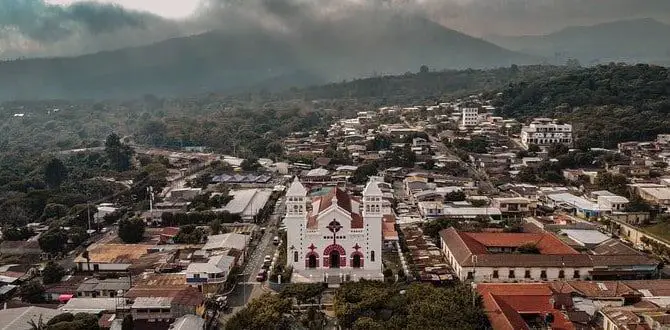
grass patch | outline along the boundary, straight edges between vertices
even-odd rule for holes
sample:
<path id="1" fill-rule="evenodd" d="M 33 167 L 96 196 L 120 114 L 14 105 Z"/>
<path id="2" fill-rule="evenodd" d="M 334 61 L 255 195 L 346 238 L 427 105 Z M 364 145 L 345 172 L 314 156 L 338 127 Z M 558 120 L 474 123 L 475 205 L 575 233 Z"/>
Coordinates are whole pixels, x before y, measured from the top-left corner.
<path id="1" fill-rule="evenodd" d="M 669 244 L 670 244 L 670 223 L 659 223 L 651 226 L 641 227 L 642 230 Z"/>

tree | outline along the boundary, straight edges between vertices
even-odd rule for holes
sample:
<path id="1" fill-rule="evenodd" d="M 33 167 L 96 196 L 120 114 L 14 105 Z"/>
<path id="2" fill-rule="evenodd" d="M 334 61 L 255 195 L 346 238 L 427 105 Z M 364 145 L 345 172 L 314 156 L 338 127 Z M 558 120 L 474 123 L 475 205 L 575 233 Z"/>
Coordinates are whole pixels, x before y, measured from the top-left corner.
<path id="1" fill-rule="evenodd" d="M 134 323 L 133 318 L 131 314 L 127 314 L 123 319 L 122 324 L 122 330 L 133 330 L 134 328 Z"/>
<path id="2" fill-rule="evenodd" d="M 47 325 L 44 323 L 42 314 L 40 314 L 37 320 L 31 318 L 28 322 L 29 327 L 30 325 L 30 330 L 47 330 Z"/>
<path id="3" fill-rule="evenodd" d="M 220 219 L 216 219 L 212 221 L 209 224 L 212 234 L 212 235 L 216 235 L 220 233 L 221 231 L 222 226 L 221 221 Z"/>
<path id="4" fill-rule="evenodd" d="M 110 167 L 114 170 L 121 172 L 129 170 L 131 166 L 131 160 L 133 151 L 128 145 L 121 143 L 119 136 L 113 133 L 107 137 L 105 144 L 105 151 Z"/>
<path id="5" fill-rule="evenodd" d="M 444 200 L 449 202 L 460 201 L 464 201 L 466 198 L 466 196 L 464 192 L 460 190 L 459 191 L 455 191 L 447 193 L 445 196 Z"/>
<path id="6" fill-rule="evenodd" d="M 358 167 L 353 173 L 350 181 L 355 184 L 363 184 L 368 181 L 370 176 L 374 176 L 378 174 L 377 166 L 373 163 L 369 164 L 365 164 Z"/>
<path id="7" fill-rule="evenodd" d="M 46 232 L 40 236 L 38 240 L 40 247 L 44 252 L 56 254 L 54 253 L 64 252 L 68 239 L 67 234 L 63 229 L 58 228 L 54 228 Z"/>
<path id="8" fill-rule="evenodd" d="M 311 299 L 316 303 L 320 303 L 321 295 L 325 289 L 324 285 L 320 283 L 295 283 L 284 287 L 280 293 L 280 297 L 285 298 L 295 298 L 298 304 L 303 304 L 308 303 Z"/>
<path id="9" fill-rule="evenodd" d="M 38 303 L 44 300 L 43 294 L 44 292 L 44 288 L 40 282 L 36 280 L 31 280 L 33 281 L 24 282 L 20 287 L 19 291 L 19 295 L 24 302 L 34 303 Z"/>
<path id="10" fill-rule="evenodd" d="M 562 155 L 567 154 L 569 151 L 569 147 L 563 144 L 559 143 L 555 143 L 555 144 L 550 145 L 547 150 L 548 152 L 548 156 L 553 158 Z"/>
<path id="11" fill-rule="evenodd" d="M 178 234 L 174 238 L 175 243 L 186 244 L 199 244 L 206 235 L 202 229 L 198 228 L 194 225 L 185 225 L 180 227 Z"/>
<path id="12" fill-rule="evenodd" d="M 254 171 L 258 169 L 261 165 L 258 163 L 258 159 L 254 158 L 246 158 L 248 159 L 244 159 L 240 165 L 243 171 Z"/>
<path id="13" fill-rule="evenodd" d="M 67 168 L 60 159 L 56 158 L 52 158 L 44 167 L 44 178 L 49 187 L 53 189 L 60 187 L 61 183 L 67 178 L 68 172 Z"/>
<path id="14" fill-rule="evenodd" d="M 68 209 L 66 205 L 54 203 L 50 203 L 45 206 L 41 217 L 43 220 L 54 219 L 59 219 L 66 216 L 68 213 Z"/>
<path id="15" fill-rule="evenodd" d="M 126 243 L 137 243 L 142 241 L 144 235 L 145 229 L 145 224 L 144 220 L 138 217 L 135 217 L 131 219 L 123 219 L 119 221 L 118 230 L 118 236 Z"/>
<path id="16" fill-rule="evenodd" d="M 78 226 L 72 226 L 68 232 L 68 238 L 72 245 L 77 246 L 81 245 L 84 242 L 89 238 L 89 234 L 87 233 L 86 229 L 83 228 Z"/>
<path id="17" fill-rule="evenodd" d="M 9 225 L 2 228 L 2 239 L 6 241 L 22 241 L 27 239 L 35 235 L 33 231 L 27 227 L 14 227 Z"/>
<path id="18" fill-rule="evenodd" d="M 225 325 L 225 329 L 229 330 L 248 329 L 290 329 L 291 321 L 290 315 L 292 305 L 290 301 L 277 295 L 269 294 L 265 294 L 250 302 L 245 308 L 233 315 Z"/>
<path id="19" fill-rule="evenodd" d="M 541 149 L 538 145 L 534 144 L 530 144 L 532 145 L 529 145 L 528 150 L 530 152 L 537 153 L 535 152 L 540 152 L 541 150 Z"/>
<path id="20" fill-rule="evenodd" d="M 521 182 L 533 183 L 537 182 L 537 179 L 536 174 L 534 168 L 527 166 L 526 167 L 522 167 L 518 174 L 517 173 L 516 179 Z"/>
<path id="21" fill-rule="evenodd" d="M 426 65 L 422 65 L 420 68 L 419 73 L 421 74 L 425 74 L 429 72 L 429 67 Z"/>
<path id="22" fill-rule="evenodd" d="M 65 275 L 65 271 L 63 267 L 53 261 L 49 261 L 44 268 L 42 272 L 42 280 L 44 285 L 56 283 L 60 282 L 63 276 Z"/>

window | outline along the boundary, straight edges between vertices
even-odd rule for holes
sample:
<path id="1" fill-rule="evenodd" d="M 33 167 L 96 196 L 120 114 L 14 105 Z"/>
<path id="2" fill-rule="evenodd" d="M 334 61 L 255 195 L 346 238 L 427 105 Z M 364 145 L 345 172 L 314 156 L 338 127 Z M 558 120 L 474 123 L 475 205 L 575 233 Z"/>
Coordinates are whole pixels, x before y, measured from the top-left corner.
<path id="1" fill-rule="evenodd" d="M 531 271 L 527 269 L 528 270 L 525 270 L 524 278 L 530 279 L 531 277 Z"/>
<path id="2" fill-rule="evenodd" d="M 193 278 L 199 279 L 197 278 L 200 278 L 200 274 L 195 274 L 194 273 Z"/>
<path id="3" fill-rule="evenodd" d="M 375 251 L 371 251 L 370 254 L 370 261 L 373 262 L 375 261 Z"/>
<path id="4" fill-rule="evenodd" d="M 294 262 L 298 262 L 298 259 L 299 255 L 297 251 L 294 251 Z"/>
<path id="5" fill-rule="evenodd" d="M 473 279 L 473 272 L 468 272 L 467 275 L 467 279 Z"/>
<path id="6" fill-rule="evenodd" d="M 541 279 L 547 279 L 547 274 L 546 270 L 542 270 L 540 276 Z"/>
<path id="7" fill-rule="evenodd" d="M 499 274 L 498 270 L 493 270 L 492 278 L 496 278 L 495 279 L 499 278 Z"/>
<path id="8" fill-rule="evenodd" d="M 509 270 L 509 273 L 508 278 L 515 278 L 515 271 L 513 270 Z"/>
<path id="9" fill-rule="evenodd" d="M 573 278 L 577 279 L 580 278 L 580 274 L 579 270 L 574 270 L 573 277 Z"/>
<path id="10" fill-rule="evenodd" d="M 558 278 L 562 278 L 561 279 L 565 278 L 565 274 L 564 270 L 559 270 Z"/>

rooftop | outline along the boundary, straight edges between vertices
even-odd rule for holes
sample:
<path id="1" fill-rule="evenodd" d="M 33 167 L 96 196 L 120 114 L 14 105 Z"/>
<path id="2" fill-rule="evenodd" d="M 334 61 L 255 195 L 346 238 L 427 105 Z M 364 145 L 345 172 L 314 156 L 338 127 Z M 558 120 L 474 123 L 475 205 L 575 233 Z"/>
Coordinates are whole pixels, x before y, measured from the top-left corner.
<path id="1" fill-rule="evenodd" d="M 109 243 L 107 244 L 96 244 L 91 246 L 87 249 L 90 261 L 93 263 L 116 263 L 129 264 L 143 256 L 148 254 L 147 250 L 154 247 L 153 245 L 129 244 L 113 244 Z M 82 254 L 75 258 L 74 262 L 79 263 L 88 261 Z"/>
<path id="2" fill-rule="evenodd" d="M 75 298 L 70 299 L 65 305 L 58 308 L 63 312 L 77 313 L 82 312 L 96 314 L 105 311 L 116 311 L 120 307 L 126 307 L 125 300 L 121 300 L 116 298 Z"/>
<path id="3" fill-rule="evenodd" d="M 575 241 L 581 245 L 594 245 L 599 244 L 608 240 L 612 237 L 604 234 L 597 230 L 591 230 L 569 229 L 564 229 L 559 232 L 566 235 L 571 239 Z"/>
<path id="4" fill-rule="evenodd" d="M 232 248 L 240 250 L 244 250 L 249 239 L 249 236 L 247 235 L 232 233 L 227 233 L 225 234 L 211 235 L 207 237 L 207 243 L 203 246 L 202 250 L 226 249 L 230 249 Z"/>

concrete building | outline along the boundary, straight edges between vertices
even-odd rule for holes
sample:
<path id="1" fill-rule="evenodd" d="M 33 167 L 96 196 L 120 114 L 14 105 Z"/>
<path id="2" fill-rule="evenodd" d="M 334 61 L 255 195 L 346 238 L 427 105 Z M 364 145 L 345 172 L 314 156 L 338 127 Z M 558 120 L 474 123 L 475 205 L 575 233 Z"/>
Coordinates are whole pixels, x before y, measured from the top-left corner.
<path id="1" fill-rule="evenodd" d="M 382 279 L 382 250 L 383 194 L 376 181 L 370 181 L 364 190 L 362 200 L 353 197 L 339 187 L 333 187 L 327 193 L 312 199 L 310 213 L 307 207 L 307 191 L 296 177 L 288 190 L 286 205 L 287 213 L 284 221 L 287 227 L 287 265 L 293 268 L 292 282 L 325 282 L 329 284 L 338 284 L 345 281 L 356 281 L 360 279 Z"/>
<path id="2" fill-rule="evenodd" d="M 230 272 L 236 264 L 236 258 L 232 256 L 222 255 L 217 255 L 209 258 L 208 262 L 194 262 L 189 264 L 185 272 L 186 274 L 186 283 L 192 286 L 197 287 L 204 292 L 209 290 L 202 290 L 204 286 L 211 284 L 220 284 L 226 281 Z"/>
<path id="3" fill-rule="evenodd" d="M 499 209 L 502 214 L 506 216 L 523 216 L 530 215 L 532 203 L 528 198 L 518 197 L 513 198 L 493 198 L 492 202 L 492 206 Z"/>
<path id="4" fill-rule="evenodd" d="M 529 126 L 523 125 L 521 133 L 521 143 L 527 150 L 530 145 L 547 146 L 554 144 L 562 144 L 568 146 L 572 146 L 573 142 L 572 129 L 572 125 L 568 124 L 559 124 L 554 120 L 546 118 L 535 118 Z"/>
<path id="5" fill-rule="evenodd" d="M 469 127 L 476 126 L 480 123 L 479 109 L 477 108 L 461 108 L 462 116 L 461 122 L 461 126 L 465 127 Z"/>

